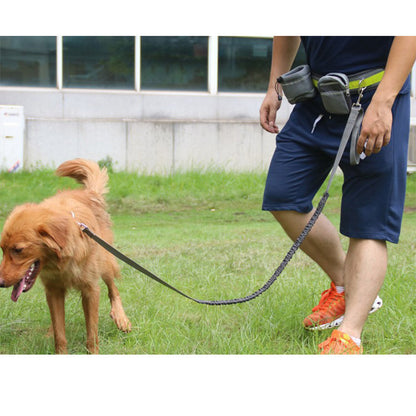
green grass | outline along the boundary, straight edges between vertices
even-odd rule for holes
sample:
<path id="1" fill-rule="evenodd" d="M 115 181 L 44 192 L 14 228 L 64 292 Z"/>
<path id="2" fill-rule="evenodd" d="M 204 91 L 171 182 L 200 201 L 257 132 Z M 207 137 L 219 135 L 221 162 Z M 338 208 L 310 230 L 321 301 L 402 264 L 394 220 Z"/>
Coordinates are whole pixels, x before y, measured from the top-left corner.
<path id="1" fill-rule="evenodd" d="M 288 239 L 269 213 L 260 211 L 265 175 L 261 173 L 190 172 L 166 177 L 115 173 L 110 174 L 110 192 L 107 197 L 110 212 L 113 217 L 116 246 L 123 252 L 186 293 L 201 299 L 227 299 L 243 296 L 256 290 L 272 275 L 291 245 Z M 126 312 L 132 322 L 133 330 L 128 335 L 118 331 L 109 316 L 109 304 L 104 283 L 100 303 L 100 353 L 105 354 L 315 354 L 319 343 L 327 337 L 330 332 L 312 333 L 303 330 L 302 319 L 318 301 L 321 293 L 329 284 L 321 270 L 307 257 L 299 251 L 269 291 L 252 301 L 241 305 L 215 307 L 195 304 L 122 264 L 122 278 L 118 283 Z M 407 199 L 400 245 L 389 245 L 389 267 L 385 283 L 380 294 L 384 302 L 383 309 L 369 317 L 363 335 L 365 352 L 369 354 L 408 354 L 416 352 L 416 324 L 414 318 L 416 308 L 415 253 L 416 231 L 416 175 L 409 177 Z M 46 337 L 50 319 L 41 283 L 39 282 L 15 304 L 10 299 L 10 289 L 0 290 L 0 354 L 53 354 L 53 340 Z M 0 227 L 13 206 L 29 201 L 39 202 L 59 189 L 78 186 L 71 179 L 55 177 L 52 171 L 39 171 L 0 175 Z M 68 296 L 66 306 L 67 334 L 69 353 L 85 354 L 85 326 L 79 294 L 72 291 Z M 324 212 L 333 223 L 338 227 L 341 186 L 341 177 L 336 179 L 330 191 L 331 195 Z"/>

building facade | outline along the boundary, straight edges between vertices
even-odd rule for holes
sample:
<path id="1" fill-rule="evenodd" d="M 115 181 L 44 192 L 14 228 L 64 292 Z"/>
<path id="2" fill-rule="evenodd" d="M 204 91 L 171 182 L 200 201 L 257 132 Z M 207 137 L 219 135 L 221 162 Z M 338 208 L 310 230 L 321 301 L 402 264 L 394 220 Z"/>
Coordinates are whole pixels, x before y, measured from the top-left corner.
<path id="1" fill-rule="evenodd" d="M 274 136 L 262 130 L 259 124 L 259 111 L 268 83 L 273 38 L 210 36 L 29 36 L 1 36 L 0 41 L 0 105 L 23 107 L 25 123 L 22 166 L 29 169 L 38 166 L 55 167 L 65 160 L 80 157 L 96 160 L 111 159 L 116 170 L 168 174 L 175 171 L 194 169 L 262 170 L 267 168 L 275 145 Z M 285 100 L 276 120 L 282 126 L 291 112 L 291 107 Z M 303 63 L 305 58 L 301 48 L 296 59 L 295 65 Z"/>

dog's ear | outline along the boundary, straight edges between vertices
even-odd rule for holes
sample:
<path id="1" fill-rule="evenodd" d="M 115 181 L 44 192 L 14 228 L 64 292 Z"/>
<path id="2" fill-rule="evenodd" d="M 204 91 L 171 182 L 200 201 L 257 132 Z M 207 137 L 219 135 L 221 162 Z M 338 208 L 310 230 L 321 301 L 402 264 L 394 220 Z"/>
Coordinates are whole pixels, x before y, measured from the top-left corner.
<path id="1" fill-rule="evenodd" d="M 61 252 L 65 247 L 67 242 L 68 228 L 68 220 L 65 218 L 49 218 L 48 221 L 43 223 L 39 225 L 37 231 L 41 238 L 44 244 L 53 251 L 54 251 L 59 259 L 61 256 Z"/>

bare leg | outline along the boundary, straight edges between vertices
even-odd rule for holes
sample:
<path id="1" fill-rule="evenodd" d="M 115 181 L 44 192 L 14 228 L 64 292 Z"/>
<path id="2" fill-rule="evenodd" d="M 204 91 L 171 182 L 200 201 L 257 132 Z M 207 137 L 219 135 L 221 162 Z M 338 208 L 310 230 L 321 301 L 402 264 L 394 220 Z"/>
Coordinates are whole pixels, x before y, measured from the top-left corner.
<path id="1" fill-rule="evenodd" d="M 345 283 L 346 309 L 343 322 L 340 327 L 340 330 L 347 333 L 352 336 L 360 338 L 362 330 L 368 316 L 369 311 L 383 283 L 387 268 L 387 249 L 385 241 L 377 240 L 351 239 L 345 264 L 345 273 L 344 277 Z"/>
<path id="2" fill-rule="evenodd" d="M 344 277 L 343 270 L 346 256 L 340 241 L 338 232 L 329 220 L 321 213 L 312 229 L 300 247 L 305 253 L 317 263 L 337 286 L 344 286 Z M 307 214 L 304 214 L 293 211 L 276 211 L 271 212 L 291 239 L 295 241 L 302 231 L 313 214 L 313 211 Z"/>

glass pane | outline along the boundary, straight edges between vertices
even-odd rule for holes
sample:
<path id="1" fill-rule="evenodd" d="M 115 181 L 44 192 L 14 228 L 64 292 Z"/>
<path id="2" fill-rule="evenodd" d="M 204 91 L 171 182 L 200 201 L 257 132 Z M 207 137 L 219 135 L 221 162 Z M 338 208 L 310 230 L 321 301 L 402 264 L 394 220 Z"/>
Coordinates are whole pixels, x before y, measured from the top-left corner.
<path id="1" fill-rule="evenodd" d="M 7 86 L 55 87 L 56 87 L 56 37 L 52 36 L 0 36 L 0 85 Z"/>
<path id="2" fill-rule="evenodd" d="M 265 92 L 268 85 L 270 70 L 272 51 L 272 39 L 268 38 L 220 37 L 219 42 L 218 75 L 218 90 L 221 92 Z"/>
<path id="3" fill-rule="evenodd" d="M 141 38 L 141 88 L 145 90 L 177 90 L 200 91 L 207 91 L 208 87 L 208 37 L 188 36 L 145 36 Z"/>
<path id="4" fill-rule="evenodd" d="M 128 36 L 65 36 L 63 39 L 63 88 L 88 88 L 111 89 L 134 89 L 134 37 Z"/>
<path id="5" fill-rule="evenodd" d="M 218 81 L 218 90 L 221 92 L 259 92 L 264 93 L 267 89 L 269 81 L 273 41 L 272 38 L 227 37 L 219 37 L 219 44 Z M 294 61 L 294 66 L 300 65 L 306 63 L 306 55 L 302 44 Z"/>

